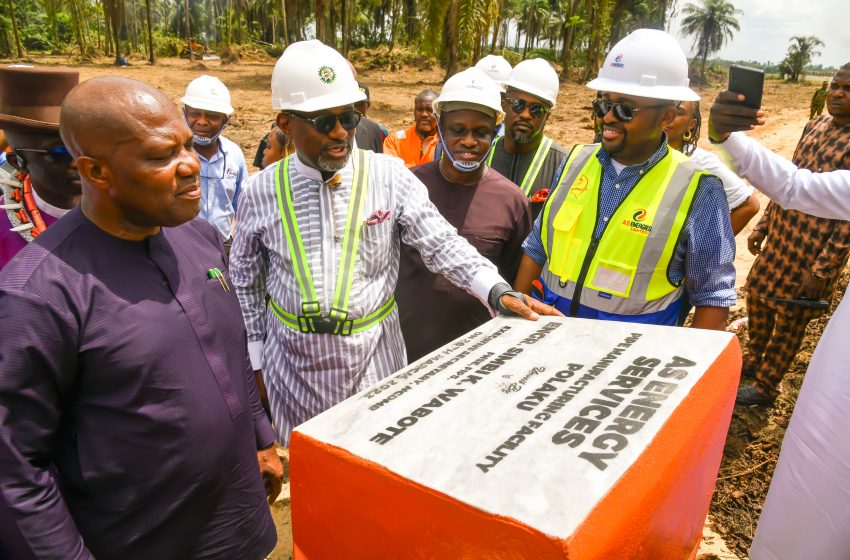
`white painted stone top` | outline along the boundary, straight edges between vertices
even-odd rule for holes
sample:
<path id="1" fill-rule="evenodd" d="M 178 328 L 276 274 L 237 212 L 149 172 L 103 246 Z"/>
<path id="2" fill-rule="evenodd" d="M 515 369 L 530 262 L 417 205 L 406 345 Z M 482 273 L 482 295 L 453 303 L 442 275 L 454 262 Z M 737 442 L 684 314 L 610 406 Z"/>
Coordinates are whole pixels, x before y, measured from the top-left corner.
<path id="1" fill-rule="evenodd" d="M 716 331 L 576 319 L 545 317 L 536 322 L 499 317 L 296 428 L 299 432 L 387 468 L 401 476 L 492 514 L 510 517 L 555 538 L 567 539 L 637 458 L 734 335 Z"/>

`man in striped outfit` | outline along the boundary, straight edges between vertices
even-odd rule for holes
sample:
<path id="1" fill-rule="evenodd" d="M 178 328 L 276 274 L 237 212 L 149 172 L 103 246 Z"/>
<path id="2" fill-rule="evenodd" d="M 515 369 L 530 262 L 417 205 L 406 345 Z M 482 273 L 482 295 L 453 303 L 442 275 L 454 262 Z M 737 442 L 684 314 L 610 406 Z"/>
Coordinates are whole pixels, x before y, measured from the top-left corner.
<path id="1" fill-rule="evenodd" d="M 513 312 L 534 320 L 538 313 L 553 313 L 551 307 L 511 291 L 492 263 L 479 255 L 438 212 L 428 199 L 427 190 L 397 158 L 353 149 L 353 136 L 360 117 L 353 105 L 364 98 L 343 56 L 316 40 L 291 44 L 277 62 L 272 79 L 273 106 L 280 111 L 276 123 L 295 146 L 296 153 L 256 175 L 239 206 L 230 273 L 242 306 L 252 363 L 265 382 L 272 415 L 280 441 L 287 446 L 292 428 L 405 366 L 405 350 L 393 295 L 398 275 L 400 240 L 418 249 L 428 267 L 475 296 L 493 312 Z"/>

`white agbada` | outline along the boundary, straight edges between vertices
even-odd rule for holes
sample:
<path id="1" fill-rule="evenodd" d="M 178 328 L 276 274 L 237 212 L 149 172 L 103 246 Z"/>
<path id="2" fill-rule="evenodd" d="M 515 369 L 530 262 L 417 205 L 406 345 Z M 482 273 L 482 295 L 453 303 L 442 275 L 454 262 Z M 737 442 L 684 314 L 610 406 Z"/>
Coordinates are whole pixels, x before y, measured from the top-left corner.
<path id="1" fill-rule="evenodd" d="M 751 560 L 840 560 L 850 558 L 850 440 L 848 416 L 850 409 L 850 304 L 844 298 L 825 330 L 812 358 L 785 437 L 779 459 L 750 552 Z M 734 169 L 784 208 L 797 210 L 821 217 L 845 220 L 850 219 L 850 170 L 819 173 L 798 169 L 789 161 L 769 151 L 742 133 L 733 133 L 725 143 L 716 146 Z"/>

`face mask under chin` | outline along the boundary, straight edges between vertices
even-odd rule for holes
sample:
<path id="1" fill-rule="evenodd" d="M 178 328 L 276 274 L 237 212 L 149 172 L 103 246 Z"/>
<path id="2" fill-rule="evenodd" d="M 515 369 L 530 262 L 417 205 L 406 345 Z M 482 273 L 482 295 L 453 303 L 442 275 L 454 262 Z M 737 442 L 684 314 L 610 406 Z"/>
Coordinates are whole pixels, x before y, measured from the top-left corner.
<path id="1" fill-rule="evenodd" d="M 196 134 L 193 134 L 193 141 L 196 146 L 208 146 L 212 144 L 215 139 L 218 135 L 218 134 L 214 137 L 208 137 L 200 136 Z"/>
<path id="2" fill-rule="evenodd" d="M 476 171 L 481 165 L 482 161 L 463 161 L 453 160 L 452 163 L 453 167 L 459 171 L 465 173 L 471 173 Z"/>

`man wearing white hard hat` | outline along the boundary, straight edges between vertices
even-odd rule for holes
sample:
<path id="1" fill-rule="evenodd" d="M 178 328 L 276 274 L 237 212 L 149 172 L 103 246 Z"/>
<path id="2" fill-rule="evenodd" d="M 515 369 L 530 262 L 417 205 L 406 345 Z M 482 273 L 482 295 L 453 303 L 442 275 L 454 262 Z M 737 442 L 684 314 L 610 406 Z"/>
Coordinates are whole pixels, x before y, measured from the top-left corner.
<path id="1" fill-rule="evenodd" d="M 480 70 L 496 83 L 503 93 L 505 90 L 505 83 L 509 80 L 512 69 L 511 65 L 503 56 L 490 54 L 485 56 L 476 63 L 474 67 Z"/>
<path id="2" fill-rule="evenodd" d="M 536 296 L 571 316 L 681 326 L 691 306 L 695 306 L 692 327 L 724 329 L 730 306 L 736 302 L 734 258 L 735 246 L 725 194 L 719 179 L 704 172 L 682 153 L 668 148 L 664 129 L 676 118 L 676 100 L 699 100 L 698 95 L 688 88 L 687 59 L 673 37 L 661 31 L 640 29 L 618 42 L 607 56 L 598 76 L 587 85 L 604 93 L 593 105 L 603 124 L 602 144 L 577 146 L 572 150 L 561 178 L 524 245 L 524 254 L 515 285 L 518 289 Z"/>
<path id="3" fill-rule="evenodd" d="M 394 297 L 401 240 L 417 249 L 432 271 L 439 272 L 495 311 L 518 313 L 532 319 L 552 308 L 527 298 L 510 290 L 493 265 L 460 236 L 429 201 L 426 189 L 397 158 L 353 148 L 353 138 L 360 116 L 353 105 L 364 98 L 344 57 L 316 40 L 292 43 L 277 61 L 272 77 L 272 98 L 279 128 L 294 142 L 296 153 L 258 173 L 240 203 L 230 273 L 242 306 L 252 364 L 265 381 L 272 414 L 280 441 L 286 446 L 293 427 L 405 366 L 405 351 Z"/>
<path id="4" fill-rule="evenodd" d="M 208 75 L 202 75 L 189 83 L 181 100 L 185 119 L 193 134 L 194 147 L 201 163 L 200 173 L 202 193 L 201 208 L 199 216 L 214 226 L 222 236 L 228 249 L 232 241 L 237 207 L 243 184 L 248 177 L 247 166 L 242 152 L 238 145 L 224 137 L 222 133 L 234 111 L 228 89 L 219 79 Z"/>
<path id="5" fill-rule="evenodd" d="M 555 107 L 559 84 L 557 74 L 548 62 L 542 59 L 529 59 L 519 63 L 513 69 L 506 83 L 506 92 L 503 98 L 503 107 L 506 115 L 504 136 L 497 140 L 488 163 L 496 170 L 516 184 L 525 195 L 532 200 L 531 208 L 535 218 L 542 209 L 546 196 L 567 153 L 565 149 L 544 134 L 544 128 L 551 110 Z"/>
<path id="6" fill-rule="evenodd" d="M 494 264 L 503 278 L 513 278 L 522 252 L 521 246 L 532 225 L 528 201 L 515 185 L 484 163 L 495 138 L 495 130 L 504 117 L 498 87 L 477 68 L 469 68 L 449 78 L 432 104 L 445 154 L 442 159 L 418 166 L 411 171 L 427 187 L 429 198 L 439 211 L 478 252 Z M 417 249 L 404 245 L 402 251 L 396 295 L 408 359 L 412 362 L 474 329 L 490 319 L 489 311 L 473 296 L 429 270 Z"/>

